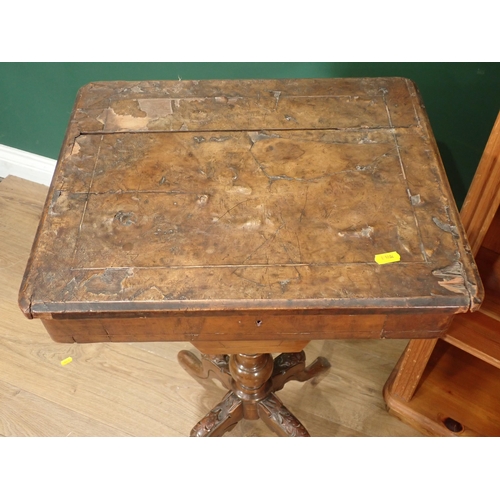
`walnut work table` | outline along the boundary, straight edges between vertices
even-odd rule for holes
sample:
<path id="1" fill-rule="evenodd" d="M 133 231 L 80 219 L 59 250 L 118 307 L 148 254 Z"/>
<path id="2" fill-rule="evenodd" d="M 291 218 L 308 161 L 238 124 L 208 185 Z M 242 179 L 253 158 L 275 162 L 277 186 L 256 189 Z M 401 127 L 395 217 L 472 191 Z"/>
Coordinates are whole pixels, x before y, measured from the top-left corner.
<path id="1" fill-rule="evenodd" d="M 306 366 L 303 348 L 314 339 L 379 338 L 442 338 L 455 314 L 477 309 L 482 299 L 482 286 L 469 248 L 419 93 L 412 81 L 401 78 L 352 79 L 102 82 L 88 84 L 79 91 L 20 291 L 20 306 L 27 318 L 39 318 L 55 342 L 190 341 L 202 354 L 200 359 L 189 351 L 179 352 L 180 365 L 198 379 L 217 378 L 229 390 L 223 400 L 193 428 L 192 436 L 220 436 L 243 418 L 262 419 L 279 436 L 308 436 L 306 429 L 274 394 L 289 380 L 317 379 L 330 367 L 323 357 Z M 375 256 L 397 251 L 400 261 L 377 263 Z"/>

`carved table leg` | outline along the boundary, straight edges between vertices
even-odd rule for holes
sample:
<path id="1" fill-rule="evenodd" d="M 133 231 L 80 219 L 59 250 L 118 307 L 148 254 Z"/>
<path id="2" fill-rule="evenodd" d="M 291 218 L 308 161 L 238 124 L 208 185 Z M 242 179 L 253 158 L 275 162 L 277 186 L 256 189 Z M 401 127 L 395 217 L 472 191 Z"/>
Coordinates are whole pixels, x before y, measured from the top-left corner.
<path id="1" fill-rule="evenodd" d="M 232 378 L 230 374 L 228 365 L 229 361 L 229 356 L 225 355 L 211 355 L 201 354 L 201 360 L 195 355 L 189 351 L 183 350 L 178 353 L 178 361 L 182 368 L 190 374 L 194 378 L 201 382 L 215 378 L 221 382 L 226 389 L 230 390 L 231 386 Z"/>
<path id="2" fill-rule="evenodd" d="M 323 357 L 316 358 L 309 366 L 305 367 L 305 361 L 306 357 L 304 351 L 294 353 L 285 353 L 281 354 L 274 359 L 274 366 L 272 378 L 273 386 L 273 391 L 281 390 L 288 381 L 293 380 L 304 382 L 312 378 L 311 383 L 315 385 L 324 377 L 331 366 L 327 359 Z"/>
<path id="3" fill-rule="evenodd" d="M 214 356 L 203 354 L 201 360 L 189 351 L 181 351 L 178 356 L 181 366 L 197 380 L 219 379 L 229 391 L 221 402 L 212 409 L 191 431 L 191 436 L 201 437 L 208 436 L 220 436 L 232 428 L 241 418 L 255 420 L 261 418 L 270 429 L 280 436 L 310 436 L 301 423 L 283 404 L 274 393 L 282 388 L 288 380 L 306 381 L 312 379 L 315 383 L 330 368 L 330 364 L 325 358 L 319 357 L 306 368 L 304 352 L 280 354 L 275 360 L 270 354 L 234 354 L 230 356 L 220 355 Z"/>
<path id="4" fill-rule="evenodd" d="M 228 392 L 220 404 L 219 402 L 203 419 L 198 422 L 191 432 L 191 437 L 214 437 L 221 436 L 226 432 L 233 428 L 243 417 L 243 402 L 232 392 Z"/>
<path id="5" fill-rule="evenodd" d="M 278 436 L 287 437 L 309 437 L 310 435 L 301 423 L 283 404 L 274 394 L 271 394 L 267 397 L 258 403 L 258 412 L 260 417 L 270 429 L 274 431 Z"/>

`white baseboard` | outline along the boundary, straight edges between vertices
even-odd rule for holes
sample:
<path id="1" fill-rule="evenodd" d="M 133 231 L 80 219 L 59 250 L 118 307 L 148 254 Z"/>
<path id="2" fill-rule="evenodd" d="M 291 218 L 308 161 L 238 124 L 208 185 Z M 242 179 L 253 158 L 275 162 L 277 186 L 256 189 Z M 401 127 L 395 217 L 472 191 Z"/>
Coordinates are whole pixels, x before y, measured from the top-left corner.
<path id="1" fill-rule="evenodd" d="M 25 151 L 0 144 L 0 177 L 5 177 L 12 175 L 38 183 L 48 186 L 50 185 L 56 164 L 56 160 Z"/>

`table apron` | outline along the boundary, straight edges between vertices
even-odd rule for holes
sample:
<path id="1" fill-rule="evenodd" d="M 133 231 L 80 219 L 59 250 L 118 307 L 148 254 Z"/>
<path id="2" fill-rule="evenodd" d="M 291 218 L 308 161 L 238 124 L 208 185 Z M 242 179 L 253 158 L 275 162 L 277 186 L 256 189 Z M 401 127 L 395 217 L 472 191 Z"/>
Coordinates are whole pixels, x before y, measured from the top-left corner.
<path id="1" fill-rule="evenodd" d="M 118 342 L 194 341 L 236 341 L 305 340 L 364 338 L 368 339 L 383 338 L 438 338 L 444 335 L 453 317 L 450 313 L 386 314 L 333 314 L 307 315 L 260 313 L 255 312 L 251 314 L 240 313 L 235 315 L 186 317 L 178 316 L 122 318 L 56 319 L 42 319 L 43 324 L 54 341 L 67 343 Z"/>

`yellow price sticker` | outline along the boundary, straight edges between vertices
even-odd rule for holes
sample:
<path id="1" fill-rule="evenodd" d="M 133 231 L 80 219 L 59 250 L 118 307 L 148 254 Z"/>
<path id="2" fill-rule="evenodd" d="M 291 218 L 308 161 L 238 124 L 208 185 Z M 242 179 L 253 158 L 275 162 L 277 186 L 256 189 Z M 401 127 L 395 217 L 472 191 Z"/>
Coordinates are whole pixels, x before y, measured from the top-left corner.
<path id="1" fill-rule="evenodd" d="M 61 365 L 64 366 L 72 362 L 72 357 L 68 357 L 66 358 L 61 361 Z"/>
<path id="2" fill-rule="evenodd" d="M 400 260 L 400 256 L 397 252 L 393 251 L 394 252 L 391 252 L 380 254 L 375 255 L 375 262 L 376 262 L 380 265 L 395 262 L 399 262 Z"/>

